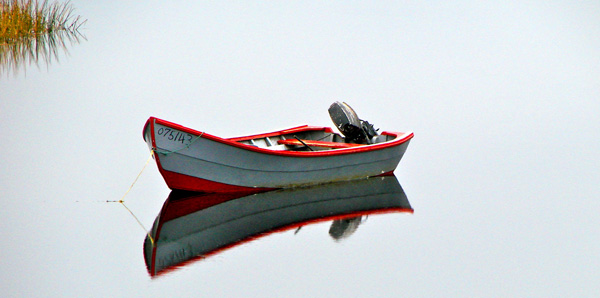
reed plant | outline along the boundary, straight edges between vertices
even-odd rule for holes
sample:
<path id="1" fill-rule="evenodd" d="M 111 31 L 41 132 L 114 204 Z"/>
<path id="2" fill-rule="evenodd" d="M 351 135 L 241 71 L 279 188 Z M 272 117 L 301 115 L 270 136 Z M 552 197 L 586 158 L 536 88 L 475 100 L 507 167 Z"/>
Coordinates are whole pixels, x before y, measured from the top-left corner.
<path id="1" fill-rule="evenodd" d="M 53 58 L 57 60 L 59 49 L 67 50 L 65 41 L 79 42 L 80 38 L 86 38 L 78 31 L 85 22 L 81 17 L 73 14 L 74 9 L 68 1 L 63 3 L 33 0 L 0 0 L 0 73 L 5 69 L 16 69 L 26 62 L 37 64 L 39 60 L 43 60 L 48 64 Z"/>

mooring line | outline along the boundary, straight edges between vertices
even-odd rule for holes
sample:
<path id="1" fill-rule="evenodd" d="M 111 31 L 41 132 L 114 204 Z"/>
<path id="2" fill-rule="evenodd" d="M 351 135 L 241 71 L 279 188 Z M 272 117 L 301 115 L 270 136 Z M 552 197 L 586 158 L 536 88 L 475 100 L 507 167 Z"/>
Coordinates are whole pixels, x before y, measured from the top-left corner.
<path id="1" fill-rule="evenodd" d="M 121 198 L 120 200 L 108 200 L 105 202 L 113 202 L 120 203 L 133 217 L 137 222 L 141 228 L 145 231 L 150 240 L 152 244 L 153 247 L 155 243 L 153 238 L 150 233 L 144 226 L 134 213 L 125 205 L 124 200 L 124 199 L 134 186 L 154 155 L 154 151 L 152 149 L 149 157 L 142 169 L 137 176 L 133 182 L 125 193 Z"/>
<path id="2" fill-rule="evenodd" d="M 120 201 L 121 205 L 123 205 L 127 211 L 131 214 L 140 226 L 146 233 L 150 240 L 153 247 L 154 247 L 154 240 L 150 233 L 151 232 L 147 230 L 138 218 L 134 214 L 125 204 L 123 201 Z"/>
<path id="3" fill-rule="evenodd" d="M 150 150 L 150 155 L 148 159 L 142 169 L 138 174 L 137 176 L 129 188 L 121 198 L 119 201 L 123 201 L 125 197 L 131 190 L 149 163 L 153 156 L 154 152 L 154 151 Z"/>

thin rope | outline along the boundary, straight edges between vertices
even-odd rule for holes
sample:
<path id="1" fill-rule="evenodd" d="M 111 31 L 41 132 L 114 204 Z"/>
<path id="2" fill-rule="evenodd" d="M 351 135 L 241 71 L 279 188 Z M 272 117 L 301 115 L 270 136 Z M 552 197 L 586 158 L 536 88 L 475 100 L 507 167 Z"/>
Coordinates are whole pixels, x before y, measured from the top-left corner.
<path id="1" fill-rule="evenodd" d="M 146 233 L 150 240 L 152 244 L 153 247 L 154 245 L 154 240 L 152 236 L 150 235 L 150 231 L 148 231 L 134 213 L 125 205 L 124 200 L 124 199 L 131 190 L 149 163 L 152 158 L 154 154 L 154 150 L 150 150 L 150 155 L 144 166 L 128 189 L 125 193 L 121 198 L 120 200 L 114 201 L 108 200 L 105 202 L 114 202 L 119 203 L 130 213 L 140 226 Z"/>
<path id="2" fill-rule="evenodd" d="M 140 226 L 146 233 L 150 240 L 153 247 L 155 243 L 153 238 L 150 233 L 151 232 L 147 230 L 138 218 L 134 214 L 125 204 L 123 201 L 120 201 L 120 202 L 125 208 L 134 218 Z"/>
<path id="3" fill-rule="evenodd" d="M 131 190 L 149 163 L 154 153 L 151 149 L 150 155 L 142 169 L 138 174 L 137 176 L 129 188 L 121 198 L 119 201 L 119 202 L 123 202 L 123 201 L 125 197 Z"/>

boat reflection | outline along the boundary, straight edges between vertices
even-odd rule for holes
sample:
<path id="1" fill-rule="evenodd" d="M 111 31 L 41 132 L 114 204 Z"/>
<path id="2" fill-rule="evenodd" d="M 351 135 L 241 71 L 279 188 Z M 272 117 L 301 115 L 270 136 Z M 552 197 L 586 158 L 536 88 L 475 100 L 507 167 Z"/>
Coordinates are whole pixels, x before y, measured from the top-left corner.
<path id="1" fill-rule="evenodd" d="M 373 178 L 292 189 L 279 190 L 254 194 L 210 194 L 182 191 L 172 191 L 163 206 L 144 242 L 144 255 L 149 274 L 153 276 L 167 272 L 185 265 L 192 261 L 202 259 L 230 248 L 273 233 L 294 229 L 299 230 L 302 226 L 325 221 L 332 221 L 329 233 L 336 241 L 346 238 L 353 233 L 368 215 L 383 213 L 402 212 L 414 212 L 396 176 L 384 176 Z"/>

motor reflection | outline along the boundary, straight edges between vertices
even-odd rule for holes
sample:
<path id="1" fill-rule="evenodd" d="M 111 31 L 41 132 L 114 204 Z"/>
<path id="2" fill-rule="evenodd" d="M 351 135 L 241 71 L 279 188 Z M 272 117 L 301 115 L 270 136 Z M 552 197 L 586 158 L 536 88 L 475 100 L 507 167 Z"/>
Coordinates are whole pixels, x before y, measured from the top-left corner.
<path id="1" fill-rule="evenodd" d="M 414 212 L 396 177 L 391 176 L 373 178 L 307 187 L 281 190 L 252 194 L 210 194 L 181 191 L 172 191 L 163 206 L 144 242 L 144 255 L 148 271 L 152 277 L 188 264 L 193 261 L 211 256 L 225 250 L 274 233 L 294 229 L 298 232 L 303 226 L 326 221 L 332 221 L 328 234 L 336 241 L 340 241 L 352 235 L 369 215 L 396 212 Z"/>

